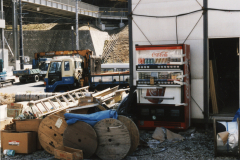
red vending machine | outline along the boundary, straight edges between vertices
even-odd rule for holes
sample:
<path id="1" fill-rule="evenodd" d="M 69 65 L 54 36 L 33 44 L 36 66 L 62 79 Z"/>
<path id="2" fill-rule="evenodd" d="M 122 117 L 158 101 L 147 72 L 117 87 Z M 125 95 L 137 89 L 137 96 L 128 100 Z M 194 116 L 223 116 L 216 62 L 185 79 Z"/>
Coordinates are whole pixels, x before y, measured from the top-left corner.
<path id="1" fill-rule="evenodd" d="M 187 129 L 190 125 L 190 81 L 191 83 L 190 74 L 190 46 L 185 44 L 180 44 L 176 45 L 162 45 L 136 46 L 136 62 L 136 71 L 134 75 L 134 83 L 137 88 L 137 94 L 138 126 L 141 129 L 153 129 L 157 127 L 163 127 L 173 129 Z"/>

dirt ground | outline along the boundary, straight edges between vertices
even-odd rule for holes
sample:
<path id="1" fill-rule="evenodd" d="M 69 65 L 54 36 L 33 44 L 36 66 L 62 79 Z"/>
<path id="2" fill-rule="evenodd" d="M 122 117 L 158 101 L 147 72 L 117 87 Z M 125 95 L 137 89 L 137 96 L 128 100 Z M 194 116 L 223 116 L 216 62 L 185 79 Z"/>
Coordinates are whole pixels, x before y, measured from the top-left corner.
<path id="1" fill-rule="evenodd" d="M 170 141 L 166 140 L 163 142 L 157 145 L 157 148 L 150 148 L 147 144 L 148 141 L 152 139 L 152 135 L 153 131 L 140 130 L 140 144 L 137 149 L 133 154 L 128 156 L 123 159 L 128 160 L 154 160 L 165 159 L 169 160 L 184 159 L 209 159 L 224 160 L 237 159 L 237 157 L 215 157 L 214 154 L 213 128 L 206 129 L 202 127 L 193 128 L 185 132 L 181 132 L 181 134 L 185 139 L 181 141 Z M 17 155 L 13 157 L 2 157 L 3 160 L 7 160 L 19 159 L 23 160 L 28 159 L 30 160 L 35 159 L 37 160 L 54 159 L 54 156 L 49 154 L 45 151 L 37 151 L 32 154 L 26 155 Z M 95 156 L 89 159 L 99 159 Z"/>

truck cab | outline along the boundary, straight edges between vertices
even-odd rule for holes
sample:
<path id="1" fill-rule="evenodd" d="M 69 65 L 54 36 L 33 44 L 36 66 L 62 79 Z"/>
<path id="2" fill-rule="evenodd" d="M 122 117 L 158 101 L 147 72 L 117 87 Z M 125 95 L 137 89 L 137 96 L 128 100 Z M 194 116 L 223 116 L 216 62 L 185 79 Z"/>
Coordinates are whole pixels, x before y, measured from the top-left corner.
<path id="1" fill-rule="evenodd" d="M 48 67 L 50 63 L 50 60 L 48 60 L 44 62 L 39 64 L 39 69 L 41 70 L 39 74 L 39 78 L 42 80 L 44 80 L 45 77 L 48 70 Z"/>
<path id="2" fill-rule="evenodd" d="M 81 80 L 83 71 L 82 66 L 82 59 L 74 57 L 68 57 L 70 58 L 55 59 L 51 60 L 44 82 L 44 83 L 46 86 L 45 92 L 57 92 L 66 91 L 81 85 Z"/>

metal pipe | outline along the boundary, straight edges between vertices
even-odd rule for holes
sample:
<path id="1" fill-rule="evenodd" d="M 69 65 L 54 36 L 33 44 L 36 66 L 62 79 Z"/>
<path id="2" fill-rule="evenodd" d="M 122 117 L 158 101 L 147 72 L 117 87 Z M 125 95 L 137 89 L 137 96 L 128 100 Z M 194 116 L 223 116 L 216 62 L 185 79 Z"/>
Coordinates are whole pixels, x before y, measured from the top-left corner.
<path id="1" fill-rule="evenodd" d="M 204 119 L 206 123 L 207 124 L 208 124 L 209 112 L 209 60 L 208 43 L 208 12 L 207 10 L 208 6 L 208 2 L 209 1 L 205 0 L 203 2 L 204 13 L 203 14 L 203 53 L 204 71 L 203 76 L 204 74 L 203 86 L 203 90 L 204 108 Z"/>
<path id="2" fill-rule="evenodd" d="M 12 22 L 13 34 L 13 46 L 14 44 L 13 49 L 13 51 L 15 55 L 15 61 L 19 59 L 18 44 L 18 40 L 17 25 L 17 15 L 16 4 L 16 0 L 13 0 L 12 7 L 12 16 L 13 24 Z"/>
<path id="3" fill-rule="evenodd" d="M 76 50 L 79 50 L 79 41 L 78 28 L 78 0 L 76 0 Z"/>
<path id="4" fill-rule="evenodd" d="M 14 58 L 14 55 L 9 44 L 8 43 L 5 37 L 4 38 L 4 39 L 7 45 L 9 50 L 10 50 L 10 52 Z"/>
<path id="5" fill-rule="evenodd" d="M 128 18 L 129 34 L 129 61 L 130 77 L 130 81 L 129 86 L 130 84 L 130 90 L 129 95 L 127 100 L 127 104 L 125 112 L 128 113 L 129 113 L 131 109 L 130 110 L 132 99 L 134 99 L 134 97 L 133 96 L 136 89 L 136 86 L 133 86 L 133 59 L 134 61 L 133 56 L 133 45 L 132 28 L 132 15 L 129 15 Z M 132 14 L 132 0 L 128 0 L 128 14 Z"/>
<path id="6" fill-rule="evenodd" d="M 73 37 L 74 39 L 74 28 L 75 27 L 71 26 L 72 34 L 72 39 L 71 37 L 72 41 L 72 50 L 74 50 Z"/>
<path id="7" fill-rule="evenodd" d="M 34 100 L 38 100 L 53 96 L 58 95 L 55 93 L 29 93 L 19 92 L 15 94 L 15 102 L 28 101 Z"/>
<path id="8" fill-rule="evenodd" d="M 23 58 L 24 55 L 23 50 L 23 38 L 22 23 L 22 8 L 21 4 L 22 6 L 21 1 L 23 0 L 19 0 L 19 22 L 20 28 L 19 33 L 20 31 L 19 35 L 20 33 L 20 65 L 22 70 L 24 68 L 23 63 L 24 63 Z"/>
<path id="9" fill-rule="evenodd" d="M 2 59 L 4 62 L 4 56 L 5 58 L 4 51 L 5 46 L 4 39 L 4 28 L 1 29 L 2 33 Z M 3 0 L 1 0 L 1 14 L 2 14 L 1 18 L 4 19 L 3 12 Z M 6 62 L 3 63 L 3 68 L 6 68 L 8 66 L 5 66 Z"/>
<path id="10" fill-rule="evenodd" d="M 134 86 L 133 85 L 133 44 L 132 39 L 133 41 L 132 34 L 132 18 L 130 14 L 128 17 L 129 34 L 129 59 L 130 75 L 130 87 Z M 132 13 L 132 0 L 129 0 L 128 3 L 128 14 Z"/>

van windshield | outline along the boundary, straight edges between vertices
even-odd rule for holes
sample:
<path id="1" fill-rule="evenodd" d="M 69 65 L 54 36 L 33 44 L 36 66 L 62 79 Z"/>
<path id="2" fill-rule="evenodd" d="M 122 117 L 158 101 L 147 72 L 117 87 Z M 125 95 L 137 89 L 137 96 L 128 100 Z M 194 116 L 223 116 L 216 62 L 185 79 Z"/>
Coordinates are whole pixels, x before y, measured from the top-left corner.
<path id="1" fill-rule="evenodd" d="M 49 70 L 49 73 L 52 73 L 61 72 L 61 62 L 51 62 Z"/>

